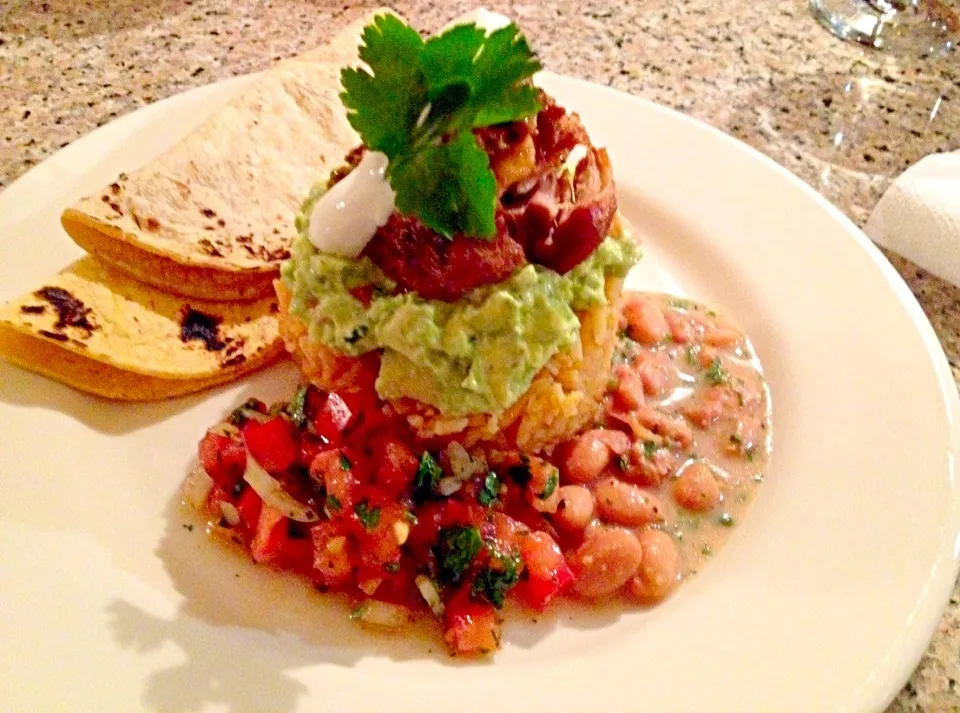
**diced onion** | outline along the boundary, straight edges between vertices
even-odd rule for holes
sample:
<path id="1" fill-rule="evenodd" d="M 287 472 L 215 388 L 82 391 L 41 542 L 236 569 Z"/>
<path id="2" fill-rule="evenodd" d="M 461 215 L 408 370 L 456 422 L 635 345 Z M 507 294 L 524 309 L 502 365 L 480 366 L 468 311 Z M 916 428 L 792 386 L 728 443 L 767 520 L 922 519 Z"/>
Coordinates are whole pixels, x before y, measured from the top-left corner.
<path id="1" fill-rule="evenodd" d="M 266 472 L 254 459 L 248 452 L 246 467 L 243 478 L 261 498 L 265 504 L 278 510 L 287 518 L 300 522 L 316 522 L 319 518 L 316 512 L 308 506 L 298 501 L 283 489 L 280 483 Z"/>
<path id="2" fill-rule="evenodd" d="M 234 527 L 240 523 L 240 514 L 236 507 L 231 503 L 225 501 L 221 501 L 220 504 L 221 513 L 225 522 L 231 527 Z"/>
<path id="3" fill-rule="evenodd" d="M 456 478 L 452 477 L 444 477 L 437 484 L 437 492 L 444 497 L 448 497 L 460 490 L 462 486 L 462 482 Z"/>
<path id="4" fill-rule="evenodd" d="M 454 477 L 461 481 L 465 481 L 472 477 L 477 470 L 477 463 L 460 443 L 453 441 L 447 447 L 447 454 Z"/>
<path id="5" fill-rule="evenodd" d="M 188 476 L 184 483 L 182 492 L 183 492 L 184 501 L 196 510 L 200 510 L 204 507 L 215 482 L 199 463 Z"/>
<path id="6" fill-rule="evenodd" d="M 415 581 L 417 587 L 433 613 L 440 618 L 444 613 L 444 606 L 437 588 L 434 582 L 428 576 L 420 574 L 416 576 Z"/>
<path id="7" fill-rule="evenodd" d="M 218 435 L 232 438 L 240 435 L 240 430 L 234 425 L 228 422 L 222 422 L 209 429 L 209 432 Z"/>
<path id="8" fill-rule="evenodd" d="M 406 607 L 378 600 L 370 600 L 362 603 L 352 617 L 367 624 L 388 628 L 399 628 L 408 623 L 411 617 L 410 612 Z"/>

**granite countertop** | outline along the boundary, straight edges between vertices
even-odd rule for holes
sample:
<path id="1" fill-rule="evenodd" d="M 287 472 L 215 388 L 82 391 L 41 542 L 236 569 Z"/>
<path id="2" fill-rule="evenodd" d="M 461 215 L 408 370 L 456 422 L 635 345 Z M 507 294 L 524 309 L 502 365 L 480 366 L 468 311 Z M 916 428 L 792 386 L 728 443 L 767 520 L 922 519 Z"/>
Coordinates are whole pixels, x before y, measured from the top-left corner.
<path id="1" fill-rule="evenodd" d="M 960 148 L 960 65 L 956 57 L 923 61 L 899 61 L 838 41 L 815 24 L 802 0 L 773 3 L 703 0 L 664 3 L 647 0 L 554 2 L 488 0 L 486 6 L 515 18 L 531 38 L 548 69 L 611 86 L 665 104 L 722 129 L 769 155 L 813 186 L 861 226 L 894 175 L 926 153 Z M 112 2 L 56 0 L 4 3 L 0 10 L 0 86 L 5 88 L 0 114 L 0 188 L 62 147 L 117 116 L 189 88 L 267 67 L 272 62 L 320 44 L 346 22 L 381 3 L 330 3 L 307 0 L 116 0 Z M 960 712 L 960 592 L 958 588 L 916 672 L 888 711 Z M 897 256 L 888 255 L 930 317 L 960 383 L 960 291 Z M 394 6 L 423 30 L 433 30 L 476 4 L 476 0 L 396 2 Z"/>

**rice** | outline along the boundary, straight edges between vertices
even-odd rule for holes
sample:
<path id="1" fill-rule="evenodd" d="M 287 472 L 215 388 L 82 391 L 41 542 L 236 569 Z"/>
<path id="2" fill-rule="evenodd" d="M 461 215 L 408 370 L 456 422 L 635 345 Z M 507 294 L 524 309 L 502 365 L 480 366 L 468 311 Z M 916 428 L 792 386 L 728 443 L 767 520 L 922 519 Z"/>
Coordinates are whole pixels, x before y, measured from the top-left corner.
<path id="1" fill-rule="evenodd" d="M 404 417 L 420 438 L 455 437 L 468 448 L 481 444 L 499 448 L 516 448 L 528 452 L 542 451 L 576 434 L 597 417 L 606 388 L 617 337 L 622 278 L 607 278 L 605 285 L 607 303 L 576 314 L 581 322 L 579 343 L 554 355 L 535 376 L 526 392 L 507 410 L 499 414 L 474 414 L 464 417 L 446 418 L 432 406 L 404 398 L 390 403 Z M 365 367 L 361 359 L 347 356 L 329 347 L 309 340 L 305 323 L 288 311 L 291 295 L 281 281 L 275 281 L 280 307 L 279 321 L 280 333 L 288 349 L 309 381 L 324 390 L 348 390 L 356 384 Z"/>

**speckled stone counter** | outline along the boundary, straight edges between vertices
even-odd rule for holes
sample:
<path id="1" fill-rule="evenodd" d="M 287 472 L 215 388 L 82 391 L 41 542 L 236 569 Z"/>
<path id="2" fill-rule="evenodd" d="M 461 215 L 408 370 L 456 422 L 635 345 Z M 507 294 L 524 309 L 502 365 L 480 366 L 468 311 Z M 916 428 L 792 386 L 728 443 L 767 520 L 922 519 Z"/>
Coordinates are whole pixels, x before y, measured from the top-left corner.
<path id="1" fill-rule="evenodd" d="M 524 28 L 549 69 L 609 85 L 683 111 L 724 130 L 764 152 L 811 184 L 861 225 L 895 174 L 928 152 L 960 149 L 960 56 L 924 61 L 899 61 L 837 41 L 814 22 L 802 0 L 760 3 L 743 0 L 686 0 L 670 3 L 647 0 L 561 0 L 551 3 L 488 0 L 486 6 L 514 17 Z M 317 0 L 160 0 L 13 2 L 0 2 L 0 188 L 60 148 L 119 115 L 189 88 L 267 67 L 273 61 L 320 44 L 346 22 L 380 3 L 330 3 Z M 918 669 L 888 711 L 960 712 L 960 592 L 958 588 Z M 932 321 L 960 383 L 960 288 L 948 285 L 899 257 L 890 256 Z M 432 30 L 475 5 L 475 0 L 418 0 L 394 5 L 423 30 Z"/>

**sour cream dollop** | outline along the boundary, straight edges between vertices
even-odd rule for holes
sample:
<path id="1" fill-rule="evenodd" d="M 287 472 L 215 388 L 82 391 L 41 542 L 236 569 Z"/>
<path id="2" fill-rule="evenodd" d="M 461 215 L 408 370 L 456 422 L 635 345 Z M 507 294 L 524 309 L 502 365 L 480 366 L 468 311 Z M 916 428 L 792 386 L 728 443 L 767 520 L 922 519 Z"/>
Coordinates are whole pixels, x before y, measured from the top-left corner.
<path id="1" fill-rule="evenodd" d="M 336 184 L 316 202 L 310 214 L 308 236 L 311 243 L 320 251 L 352 258 L 357 258 L 379 228 L 385 225 L 395 208 L 395 194 L 385 176 L 389 158 L 381 152 L 367 151 L 356 168 Z"/>

